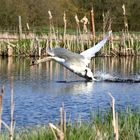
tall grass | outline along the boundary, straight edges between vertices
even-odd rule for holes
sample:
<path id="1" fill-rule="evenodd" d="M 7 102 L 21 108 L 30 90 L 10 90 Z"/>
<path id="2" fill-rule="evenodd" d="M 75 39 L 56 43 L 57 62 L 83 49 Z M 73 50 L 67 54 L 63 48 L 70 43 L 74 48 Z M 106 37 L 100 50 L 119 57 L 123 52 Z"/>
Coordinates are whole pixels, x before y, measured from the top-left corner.
<path id="1" fill-rule="evenodd" d="M 76 122 L 74 123 L 67 123 L 66 128 L 66 132 L 64 133 L 65 137 L 65 140 L 114 140 L 114 131 L 112 125 L 112 113 L 111 111 L 107 111 L 109 112 L 103 114 L 100 112 L 99 112 L 95 114 L 94 115 L 89 122 L 82 122 L 78 124 Z M 140 137 L 140 113 L 127 109 L 129 110 L 124 111 L 119 113 L 118 124 L 119 122 L 119 139 L 122 140 L 138 140 Z M 25 128 L 15 131 L 14 138 L 14 140 L 54 140 L 55 138 L 52 131 L 51 130 L 48 126 L 34 126 L 36 127 L 29 128 Z M 2 140 L 7 140 L 9 136 L 8 133 L 1 133 L 0 138 Z"/>

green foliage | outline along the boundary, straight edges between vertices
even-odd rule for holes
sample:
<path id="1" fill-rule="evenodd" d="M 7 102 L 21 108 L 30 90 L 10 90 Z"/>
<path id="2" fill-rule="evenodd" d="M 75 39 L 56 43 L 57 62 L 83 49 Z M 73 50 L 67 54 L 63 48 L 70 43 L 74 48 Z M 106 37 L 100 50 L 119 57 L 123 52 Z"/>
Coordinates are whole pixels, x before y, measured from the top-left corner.
<path id="1" fill-rule="evenodd" d="M 64 26 L 63 19 L 63 15 L 65 10 L 67 21 L 67 27 L 70 28 L 74 28 L 76 27 L 76 23 L 74 18 L 75 14 L 77 14 L 80 20 L 85 15 L 87 16 L 90 21 L 90 11 L 92 7 L 93 7 L 95 15 L 95 23 L 96 31 L 98 30 L 102 31 L 103 19 L 102 13 L 106 14 L 109 10 L 109 17 L 111 17 L 112 21 L 112 29 L 118 31 L 124 29 L 124 21 L 123 14 L 122 5 L 125 4 L 126 10 L 126 14 L 128 22 L 129 30 L 133 30 L 138 31 L 140 28 L 140 16 L 140 10 L 139 12 L 140 7 L 139 0 L 107 0 L 54 0 L 56 1 L 48 0 L 1 0 L 0 3 L 1 6 L 0 11 L 0 28 L 3 29 L 18 29 L 18 16 L 20 15 L 22 18 L 22 23 L 23 29 L 27 30 L 26 23 L 29 23 L 30 29 L 36 27 L 45 26 L 49 26 L 50 23 L 49 18 L 48 11 L 51 10 L 53 18 L 53 24 L 57 27 L 62 27 Z"/>
<path id="2" fill-rule="evenodd" d="M 100 111 L 98 114 L 94 113 L 94 115 L 91 119 L 90 122 L 82 122 L 78 124 L 76 122 L 72 124 L 73 123 L 68 123 L 65 135 L 65 140 L 96 140 L 100 139 L 107 140 L 112 140 L 114 139 L 114 135 L 112 123 L 112 111 L 111 113 L 110 111 L 105 114 L 104 112 L 103 115 Z M 122 140 L 136 140 L 140 138 L 140 114 L 136 112 L 132 112 L 130 109 L 125 112 L 120 112 L 119 115 L 119 139 Z M 49 127 L 45 126 L 37 126 L 33 128 L 24 128 L 20 130 L 16 131 L 15 130 L 14 140 L 54 140 L 54 136 L 53 133 Z M 9 139 L 8 138 L 9 135 L 6 133 L 2 133 L 2 135 L 0 135 L 0 139 L 3 140 Z"/>

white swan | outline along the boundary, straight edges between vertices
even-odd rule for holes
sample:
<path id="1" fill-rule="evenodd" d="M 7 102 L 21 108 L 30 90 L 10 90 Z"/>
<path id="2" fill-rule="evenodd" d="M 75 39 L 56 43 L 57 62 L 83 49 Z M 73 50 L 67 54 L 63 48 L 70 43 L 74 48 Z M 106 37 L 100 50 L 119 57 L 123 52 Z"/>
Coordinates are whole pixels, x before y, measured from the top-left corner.
<path id="1" fill-rule="evenodd" d="M 93 75 L 92 71 L 91 70 L 88 66 L 89 62 L 90 64 L 90 59 L 95 56 L 96 53 L 102 48 L 109 38 L 112 32 L 113 31 L 109 31 L 107 35 L 96 45 L 86 50 L 79 54 L 78 53 L 74 53 L 66 49 L 62 48 L 58 46 L 54 48 L 52 48 L 48 47 L 47 50 L 50 57 L 47 57 L 40 60 L 38 60 L 35 62 L 33 63 L 37 64 L 41 62 L 44 62 L 48 60 L 54 60 L 64 66 L 68 69 L 81 77 L 85 78 L 87 81 L 96 80 Z"/>

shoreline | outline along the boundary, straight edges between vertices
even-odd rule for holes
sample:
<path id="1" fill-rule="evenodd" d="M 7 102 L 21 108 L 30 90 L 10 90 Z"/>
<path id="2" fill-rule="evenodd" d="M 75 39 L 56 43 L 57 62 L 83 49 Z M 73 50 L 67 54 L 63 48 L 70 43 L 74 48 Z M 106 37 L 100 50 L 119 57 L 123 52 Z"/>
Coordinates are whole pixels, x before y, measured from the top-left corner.
<path id="1" fill-rule="evenodd" d="M 96 38 L 94 42 L 92 34 L 84 34 L 76 35 L 65 34 L 65 36 L 60 34 L 51 34 L 45 35 L 47 34 L 39 35 L 41 36 L 31 33 L 27 35 L 23 34 L 21 38 L 16 34 L 14 35 L 4 34 L 0 35 L 0 47 L 1 45 L 0 52 L 0 56 L 23 56 L 36 57 L 46 56 L 47 52 L 47 51 L 46 47 L 49 46 L 54 47 L 58 45 L 67 49 L 68 49 L 73 52 L 79 53 L 91 47 L 102 39 L 103 36 L 101 32 Z M 118 35 L 117 33 L 113 33 L 110 39 L 106 45 L 105 45 L 97 55 L 100 56 L 140 56 L 140 34 L 136 34 L 124 33 L 123 32 Z"/>

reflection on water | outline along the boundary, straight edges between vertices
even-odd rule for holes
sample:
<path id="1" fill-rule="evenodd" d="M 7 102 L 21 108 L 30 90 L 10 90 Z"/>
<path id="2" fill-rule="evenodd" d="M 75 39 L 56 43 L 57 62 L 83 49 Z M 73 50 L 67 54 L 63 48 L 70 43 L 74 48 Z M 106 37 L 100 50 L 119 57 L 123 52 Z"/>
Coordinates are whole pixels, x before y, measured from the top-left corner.
<path id="1" fill-rule="evenodd" d="M 16 58 L 8 57 L 10 58 L 0 58 L 0 69 L 1 79 L 3 76 L 1 75 L 5 75 L 7 77 L 14 75 L 18 77 L 21 81 L 24 78 L 23 75 L 25 76 L 27 72 L 28 77 L 29 75 L 30 77 L 30 79 L 39 78 L 41 74 L 42 75 L 45 75 L 47 81 L 48 80 L 63 80 L 79 80 L 80 78 L 74 74 L 69 71 L 65 68 L 59 65 L 59 64 L 52 61 L 40 64 L 37 66 L 33 66 L 29 67 L 30 63 L 30 59 Z M 121 77 L 128 77 L 137 75 L 137 77 L 140 73 L 140 57 L 121 57 L 123 58 L 115 57 L 111 58 L 111 57 L 100 57 L 92 59 L 90 66 L 90 67 L 95 75 L 99 73 L 109 74 L 113 76 L 113 75 L 117 75 Z"/>
<path id="2" fill-rule="evenodd" d="M 139 108 L 140 104 L 139 97 L 140 99 L 140 83 L 114 83 L 116 82 L 109 83 L 104 81 L 100 82 L 86 82 L 68 70 L 57 63 L 52 61 L 40 64 L 36 66 L 30 66 L 30 59 L 16 58 L 0 58 L 0 85 L 4 84 L 6 88 L 6 93 L 4 97 L 4 103 L 3 117 L 5 121 L 9 121 L 9 115 L 10 111 L 9 107 L 10 103 L 10 97 L 9 80 L 11 76 L 14 76 L 15 110 L 15 117 L 17 125 L 27 125 L 47 123 L 51 121 L 55 121 L 59 119 L 59 109 L 63 101 L 64 102 L 67 113 L 73 119 L 77 118 L 77 115 L 81 115 L 82 119 L 88 119 L 92 110 L 97 110 L 98 106 L 104 110 L 109 107 L 110 99 L 107 93 L 110 92 L 112 93 L 116 100 L 116 105 L 117 109 L 123 109 L 127 107 L 125 106 L 130 106 L 134 108 Z M 90 66 L 95 75 L 106 76 L 118 77 L 123 78 L 140 78 L 140 57 L 134 57 L 112 58 L 108 57 L 100 58 L 101 57 L 92 59 Z"/>

